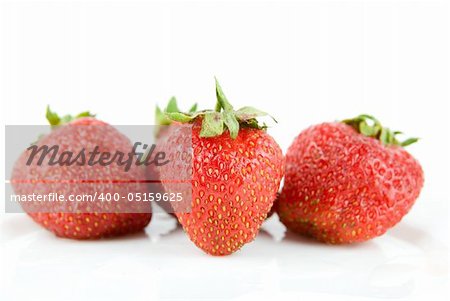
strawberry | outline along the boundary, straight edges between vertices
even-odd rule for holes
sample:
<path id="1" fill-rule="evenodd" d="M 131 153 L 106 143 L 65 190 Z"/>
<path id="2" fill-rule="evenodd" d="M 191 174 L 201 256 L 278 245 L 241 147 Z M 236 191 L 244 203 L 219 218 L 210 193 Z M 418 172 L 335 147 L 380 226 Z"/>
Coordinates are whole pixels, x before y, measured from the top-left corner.
<path id="1" fill-rule="evenodd" d="M 273 205 L 271 209 L 267 215 L 266 219 L 270 218 L 277 210 L 277 205 L 280 194 L 281 193 L 277 192 L 276 197 L 274 201 Z"/>
<path id="2" fill-rule="evenodd" d="M 169 158 L 177 157 L 181 158 L 159 169 L 165 190 L 172 191 L 180 190 L 184 196 L 190 196 L 189 202 L 190 210 L 182 210 L 178 207 L 174 207 L 178 219 L 192 242 L 208 254 L 215 255 L 228 255 L 238 250 L 245 244 L 253 240 L 271 208 L 284 172 L 284 160 L 281 149 L 272 137 L 266 133 L 265 128 L 259 125 L 256 118 L 267 114 L 249 106 L 235 111 L 226 98 L 216 79 L 216 88 L 217 102 L 216 109 L 192 113 L 166 112 L 166 116 L 177 124 L 190 124 L 188 144 L 182 142 L 186 137 L 186 129 L 181 126 L 171 126 L 160 147 L 167 152 Z M 190 175 L 190 182 L 187 186 L 171 185 L 167 179 L 176 179 L 184 175 Z"/>
<path id="3" fill-rule="evenodd" d="M 146 185 L 135 181 L 145 179 L 144 170 L 138 166 L 134 165 L 127 171 L 116 164 L 112 164 L 105 166 L 87 166 L 87 162 L 82 166 L 75 165 L 67 166 L 51 166 L 47 155 L 42 165 L 38 166 L 36 158 L 28 167 L 26 163 L 30 156 L 31 150 L 26 150 L 15 163 L 12 175 L 11 182 L 16 193 L 21 195 L 58 193 L 68 197 L 68 195 L 91 195 L 103 193 L 119 194 L 126 197 L 128 192 L 146 192 Z M 74 202 L 53 203 L 29 202 L 21 204 L 23 208 L 36 222 L 60 237 L 79 239 L 95 239 L 131 233 L 142 230 L 150 221 L 151 217 L 148 208 L 126 204 L 128 213 L 121 213 L 119 206 L 97 200 L 96 202 L 72 203 Z M 69 151 L 78 154 L 81 149 L 92 151 L 95 147 L 99 147 L 100 151 L 113 153 L 119 150 L 126 154 L 132 150 L 131 141 L 111 126 L 104 122 L 96 119 L 88 112 L 84 112 L 74 117 L 69 115 L 61 118 L 47 107 L 47 117 L 52 127 L 52 131 L 38 140 L 35 144 L 39 146 L 47 145 L 60 147 L 59 153 Z M 121 181 L 129 182 L 124 185 Z"/>
<path id="4" fill-rule="evenodd" d="M 156 124 L 155 131 L 156 144 L 158 145 L 162 144 L 162 141 L 166 136 L 169 126 L 174 122 L 166 116 L 166 113 L 180 113 L 181 111 L 178 107 L 177 101 L 175 97 L 171 97 L 165 109 L 163 110 L 158 106 L 156 106 L 155 113 L 155 120 Z M 146 173 L 147 179 L 154 181 L 160 180 L 159 173 L 155 165 L 151 164 L 146 167 Z M 175 216 L 173 209 L 170 203 L 161 200 L 159 201 L 155 201 L 156 204 L 162 208 L 165 212 L 171 214 L 169 215 Z M 156 193 L 164 193 L 164 188 L 162 184 L 157 182 L 154 182 L 149 185 L 149 187 L 152 191 Z M 187 111 L 190 113 L 194 113 L 197 109 L 197 105 L 196 103 Z M 148 156 L 148 153 L 145 155 Z"/>
<path id="5" fill-rule="evenodd" d="M 284 185 L 277 206 L 277 211 L 282 222 L 289 230 L 315 238 L 326 243 L 337 244 L 360 242 L 379 236 L 395 225 L 407 214 L 418 197 L 424 182 L 423 172 L 419 163 L 403 147 L 415 142 L 417 138 L 412 138 L 400 143 L 395 136 L 400 132 L 394 132 L 382 126 L 378 120 L 368 115 L 363 115 L 341 122 L 325 123 L 313 126 L 303 131 L 294 141 L 288 150 L 286 157 L 286 175 Z"/>

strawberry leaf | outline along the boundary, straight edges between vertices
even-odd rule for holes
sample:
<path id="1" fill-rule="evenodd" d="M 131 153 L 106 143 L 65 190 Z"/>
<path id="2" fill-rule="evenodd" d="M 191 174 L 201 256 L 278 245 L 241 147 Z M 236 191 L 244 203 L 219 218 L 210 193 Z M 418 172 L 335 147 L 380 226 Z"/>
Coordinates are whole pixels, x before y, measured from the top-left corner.
<path id="1" fill-rule="evenodd" d="M 217 79 L 218 78 L 215 78 L 216 88 L 217 103 L 216 107 L 216 111 L 220 112 L 220 109 L 218 111 L 218 107 L 222 109 L 226 111 L 233 111 L 233 107 L 229 102 L 226 97 Z"/>
<path id="2" fill-rule="evenodd" d="M 46 117 L 49 123 L 52 127 L 58 126 L 60 123 L 61 119 L 58 114 L 52 111 L 51 112 L 50 106 L 47 106 L 46 113 Z"/>
<path id="3" fill-rule="evenodd" d="M 193 120 L 194 118 L 194 117 L 188 114 L 179 112 L 166 112 L 165 115 L 169 118 L 167 119 L 183 123 L 187 123 Z"/>
<path id="4" fill-rule="evenodd" d="M 231 138 L 235 139 L 237 137 L 239 130 L 239 124 L 234 113 L 235 112 L 226 111 L 222 113 L 224 121 L 224 122 L 228 129 L 230 133 Z"/>
<path id="5" fill-rule="evenodd" d="M 155 120 L 158 125 L 166 125 L 170 124 L 171 121 L 167 117 L 163 111 L 158 107 L 160 106 L 156 106 L 155 113 Z"/>
<path id="6" fill-rule="evenodd" d="M 379 121 L 375 117 L 366 114 L 362 114 L 354 118 L 348 119 L 343 120 L 342 122 L 350 126 L 363 135 L 369 137 L 373 138 L 378 140 L 385 145 L 395 145 L 404 147 L 409 145 L 418 141 L 418 138 L 410 138 L 400 143 L 396 136 L 403 133 L 399 131 L 391 131 L 388 127 L 383 127 Z"/>
<path id="7" fill-rule="evenodd" d="M 268 116 L 272 118 L 276 123 L 278 121 L 272 116 L 265 112 L 252 107 L 246 106 L 248 107 L 243 107 L 236 111 L 235 112 L 237 119 L 244 121 L 251 119 L 256 119 L 254 118 Z"/>
<path id="8" fill-rule="evenodd" d="M 213 137 L 218 136 L 222 134 L 224 130 L 224 124 L 223 115 L 218 112 L 210 111 L 210 112 L 205 112 L 200 133 L 200 137 Z"/>
<path id="9" fill-rule="evenodd" d="M 197 111 L 197 105 L 192 106 L 188 113 L 180 113 L 175 98 L 171 99 L 164 113 L 157 107 L 155 119 L 161 124 L 170 124 L 171 121 L 175 121 L 185 123 L 193 122 L 196 118 L 202 118 L 202 127 L 200 135 L 203 137 L 212 137 L 220 135 L 228 128 L 231 138 L 235 139 L 238 135 L 241 126 L 254 128 L 264 130 L 267 128 L 265 124 L 261 126 L 255 118 L 265 116 L 270 116 L 276 122 L 274 118 L 265 112 L 259 110 L 252 107 L 244 107 L 236 111 L 229 102 L 222 89 L 216 77 L 215 79 L 215 86 L 217 100 L 215 110 L 211 110 Z"/>
<path id="10" fill-rule="evenodd" d="M 91 114 L 89 111 L 85 111 L 78 114 L 74 116 L 72 115 L 64 115 L 63 117 L 59 117 L 59 115 L 51 110 L 49 106 L 47 106 L 46 113 L 46 117 L 48 121 L 52 128 L 66 124 L 71 122 L 77 119 L 88 117 L 93 117 L 97 116 L 95 114 Z"/>
<path id="11" fill-rule="evenodd" d="M 178 107 L 177 102 L 175 97 L 171 97 L 165 110 L 165 112 L 180 112 L 180 109 Z"/>
<path id="12" fill-rule="evenodd" d="M 197 110 L 197 103 L 196 103 L 189 109 L 189 113 L 195 113 Z"/>
<path id="13" fill-rule="evenodd" d="M 405 147 L 412 144 L 417 142 L 420 139 L 418 138 L 409 138 L 399 144 L 403 147 Z"/>

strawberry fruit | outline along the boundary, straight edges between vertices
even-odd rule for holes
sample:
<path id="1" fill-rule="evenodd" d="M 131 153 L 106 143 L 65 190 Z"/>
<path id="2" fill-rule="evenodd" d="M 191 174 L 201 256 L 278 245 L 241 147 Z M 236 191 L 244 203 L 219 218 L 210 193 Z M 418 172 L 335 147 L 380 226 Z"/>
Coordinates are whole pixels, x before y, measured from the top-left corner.
<path id="1" fill-rule="evenodd" d="M 19 158 L 14 165 L 11 182 L 16 193 L 21 195 L 58 193 L 63 194 L 66 198 L 70 195 L 88 195 L 92 196 L 97 193 L 125 196 L 130 193 L 147 191 L 146 185 L 135 180 L 143 180 L 145 176 L 144 168 L 134 165 L 127 171 L 116 164 L 88 166 L 87 162 L 83 165 L 61 166 L 63 165 L 51 166 L 48 162 L 48 155 L 41 165 L 36 164 L 36 159 L 29 167 L 26 163 L 30 155 L 30 150 L 26 150 Z M 151 213 L 140 205 L 130 208 L 135 205 L 126 204 L 129 213 L 121 213 L 118 207 L 107 207 L 114 206 L 107 202 L 103 203 L 97 200 L 96 202 L 75 203 L 71 202 L 55 203 L 44 203 L 36 202 L 21 204 L 23 208 L 36 222 L 60 237 L 79 239 L 94 239 L 131 233 L 142 230 L 150 222 Z M 110 125 L 94 118 L 88 111 L 74 116 L 67 115 L 61 118 L 47 107 L 47 118 L 53 129 L 49 134 L 42 137 L 35 143 L 36 145 L 59 146 L 61 153 L 66 151 L 77 153 L 83 149 L 91 151 L 97 146 L 100 151 L 112 153 L 120 151 L 126 154 L 132 150 L 131 141 Z"/>
<path id="2" fill-rule="evenodd" d="M 180 149 L 180 139 L 186 136 L 182 127 L 171 126 L 161 146 L 170 159 L 188 150 L 192 155 L 187 164 L 171 163 L 186 167 L 191 176 L 191 183 L 184 194 L 192 197 L 190 202 L 191 208 L 190 212 L 174 211 L 191 241 L 205 252 L 212 255 L 228 255 L 238 250 L 245 244 L 254 239 L 272 206 L 284 172 L 284 159 L 280 148 L 273 138 L 266 133 L 265 128 L 259 125 L 256 118 L 267 114 L 249 106 L 235 111 L 225 96 L 216 79 L 217 104 L 215 111 L 210 110 L 191 113 L 166 112 L 166 116 L 177 124 L 187 123 L 191 125 L 192 140 L 191 148 Z M 184 174 L 170 165 L 160 169 L 161 179 L 167 192 L 174 189 L 166 180 L 177 177 L 173 173 Z"/>
<path id="3" fill-rule="evenodd" d="M 165 115 L 168 113 L 180 113 L 181 111 L 178 107 L 177 101 L 175 97 L 171 97 L 167 105 L 163 111 L 159 106 L 156 106 L 155 111 L 155 134 L 156 145 L 160 145 L 163 144 L 163 140 L 167 135 L 167 131 L 169 130 L 169 126 L 174 122 Z M 146 167 L 146 175 L 148 179 L 155 181 L 149 185 L 149 188 L 154 192 L 163 194 L 165 192 L 162 184 L 155 180 L 160 180 L 159 172 L 155 165 L 151 164 Z M 174 210 L 169 202 L 168 203 L 162 200 L 154 202 L 167 213 L 175 217 Z M 197 109 L 197 105 L 196 103 L 187 111 L 190 113 L 194 113 Z M 147 152 L 146 157 L 149 155 Z"/>
<path id="4" fill-rule="evenodd" d="M 419 163 L 403 147 L 418 141 L 414 137 L 400 143 L 395 136 L 400 132 L 394 132 L 382 126 L 378 120 L 368 115 L 361 116 L 341 122 L 325 123 L 313 126 L 303 131 L 293 142 L 286 155 L 286 173 L 284 185 L 277 206 L 277 211 L 282 222 L 289 230 L 313 237 L 324 242 L 334 244 L 361 242 L 383 234 L 390 228 L 397 224 L 410 209 L 419 195 L 424 181 L 423 172 Z"/>

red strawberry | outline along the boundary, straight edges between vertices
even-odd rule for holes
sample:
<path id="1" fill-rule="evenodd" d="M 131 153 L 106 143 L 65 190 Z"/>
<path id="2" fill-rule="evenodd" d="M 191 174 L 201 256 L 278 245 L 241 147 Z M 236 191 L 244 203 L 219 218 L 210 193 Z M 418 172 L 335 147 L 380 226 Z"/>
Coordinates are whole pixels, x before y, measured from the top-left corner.
<path id="1" fill-rule="evenodd" d="M 325 242 L 333 244 L 361 242 L 383 234 L 390 228 L 397 224 L 410 209 L 419 195 L 424 180 L 421 166 L 403 147 L 418 140 L 413 138 L 401 143 L 394 137 L 400 132 L 392 132 L 387 128 L 382 127 L 378 120 L 368 115 L 362 115 L 353 119 L 313 126 L 302 132 L 294 141 L 286 154 L 286 177 L 277 208 L 280 219 L 287 228 L 298 233 L 308 235 Z"/>
<path id="2" fill-rule="evenodd" d="M 277 192 L 276 197 L 274 201 L 273 205 L 271 209 L 267 215 L 267 219 L 271 217 L 277 210 L 277 206 L 278 200 L 280 196 L 280 194 L 281 193 Z"/>
<path id="3" fill-rule="evenodd" d="M 162 140 L 167 137 L 167 133 L 169 126 L 174 122 L 166 116 L 165 112 L 170 113 L 180 113 L 181 111 L 178 107 L 177 101 L 175 97 L 172 97 L 169 101 L 164 111 L 159 108 L 159 106 L 156 106 L 155 113 L 155 121 L 157 126 L 155 132 L 156 144 L 158 145 L 162 144 Z M 154 181 L 160 180 L 159 172 L 154 164 L 146 166 L 146 171 L 147 179 Z M 167 213 L 175 217 L 174 211 L 170 203 L 162 200 L 153 202 L 159 206 Z M 149 185 L 149 189 L 156 193 L 164 193 L 164 188 L 162 184 L 153 182 Z M 197 109 L 197 104 L 195 104 L 190 108 L 189 113 L 194 113 Z"/>
<path id="4" fill-rule="evenodd" d="M 214 255 L 227 255 L 233 253 L 255 238 L 261 225 L 271 208 L 284 172 L 284 160 L 281 149 L 272 137 L 268 135 L 258 123 L 255 118 L 266 114 L 253 108 L 247 107 L 235 111 L 226 98 L 216 80 L 217 105 L 215 111 L 203 111 L 195 113 L 165 113 L 170 118 L 178 122 L 191 124 L 189 131 L 192 135 L 188 144 L 192 143 L 191 148 L 181 141 L 187 136 L 185 127 L 172 126 L 160 147 L 167 152 L 169 158 L 179 157 L 185 164 L 173 160 L 166 166 L 160 169 L 161 177 L 166 191 L 174 191 L 182 189 L 182 185 L 172 185 L 166 180 L 179 178 L 189 173 L 192 182 L 182 191 L 184 196 L 191 196 L 189 203 L 192 209 L 188 212 L 179 211 L 180 207 L 175 207 L 177 217 L 191 240 L 206 253 Z"/>
<path id="5" fill-rule="evenodd" d="M 128 172 L 123 167 L 113 164 L 106 166 L 97 165 L 87 166 L 87 162 L 82 166 L 73 165 L 69 166 L 50 166 L 48 155 L 39 167 L 36 158 L 29 167 L 25 164 L 30 155 L 31 150 L 27 150 L 20 157 L 14 165 L 11 182 L 16 193 L 21 195 L 59 193 L 67 197 L 71 195 L 91 195 L 103 193 L 119 194 L 126 197 L 128 192 L 146 192 L 146 185 L 135 181 L 145 179 L 144 170 L 133 164 Z M 43 203 L 39 202 L 21 203 L 24 210 L 38 223 L 58 236 L 77 239 L 94 239 L 137 232 L 141 230 L 150 222 L 151 216 L 148 209 L 140 205 L 126 204 L 128 213 L 121 213 L 120 209 L 116 204 L 97 202 L 82 202 Z M 47 108 L 47 117 L 53 129 L 48 135 L 40 138 L 36 144 L 38 146 L 48 145 L 50 147 L 56 145 L 60 147 L 59 153 L 70 151 L 77 155 L 83 148 L 88 152 L 99 146 L 99 151 L 112 153 L 119 151 L 128 154 L 132 149 L 131 141 L 111 126 L 94 118 L 88 111 L 74 117 L 70 116 L 60 117 Z M 123 181 L 131 181 L 124 185 Z"/>

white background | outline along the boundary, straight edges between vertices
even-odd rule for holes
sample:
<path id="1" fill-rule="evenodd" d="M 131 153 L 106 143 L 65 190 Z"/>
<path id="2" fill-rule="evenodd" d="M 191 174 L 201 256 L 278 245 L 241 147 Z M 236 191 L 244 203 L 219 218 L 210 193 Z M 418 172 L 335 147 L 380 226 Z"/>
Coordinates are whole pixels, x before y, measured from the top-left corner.
<path id="1" fill-rule="evenodd" d="M 229 99 L 236 106 L 252 105 L 273 114 L 279 120 L 268 130 L 285 150 L 301 130 L 313 124 L 370 112 L 391 128 L 423 139 L 407 149 L 423 164 L 426 181 L 422 194 L 410 214 L 394 229 L 384 236 L 363 244 L 333 247 L 320 244 L 285 232 L 275 217 L 268 222 L 257 239 L 232 256 L 221 258 L 209 257 L 192 245 L 180 229 L 174 230 L 174 221 L 164 216 L 155 217 L 144 234 L 122 239 L 93 242 L 76 242 L 55 238 L 22 215 L 0 214 L 0 300 L 30 299 L 39 300 L 78 300 L 92 298 L 110 300 L 147 300 L 151 298 L 235 298 L 241 300 L 281 297 L 289 299 L 307 298 L 311 300 L 371 300 L 375 298 L 444 300 L 448 298 L 449 104 L 449 3 L 445 1 L 391 1 L 205 2 L 61 1 L 45 2 L 29 1 L 25 2 L 2 2 L 0 14 L 0 95 L 3 124 L 45 124 L 45 105 L 50 104 L 58 113 L 75 113 L 88 109 L 98 114 L 99 118 L 114 124 L 152 124 L 155 103 L 164 105 L 170 96 L 176 95 L 184 108 L 197 101 L 201 108 L 213 108 L 215 100 L 213 75 L 218 77 Z M 4 139 L 1 130 L 2 156 Z"/>

